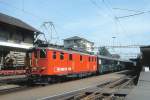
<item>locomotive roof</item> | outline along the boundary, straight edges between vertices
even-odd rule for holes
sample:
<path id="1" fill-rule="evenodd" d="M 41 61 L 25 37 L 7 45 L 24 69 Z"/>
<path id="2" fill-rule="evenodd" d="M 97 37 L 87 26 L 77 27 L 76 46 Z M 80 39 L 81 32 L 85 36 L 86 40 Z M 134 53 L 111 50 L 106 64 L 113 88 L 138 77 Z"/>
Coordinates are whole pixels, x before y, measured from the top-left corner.
<path id="1" fill-rule="evenodd" d="M 42 49 L 40 48 L 45 49 L 47 49 L 59 51 L 72 53 L 78 53 L 86 55 L 97 56 L 94 54 L 92 54 L 78 51 L 72 50 L 67 50 L 69 49 L 65 50 L 67 49 L 62 49 L 49 47 L 36 47 L 36 49 Z"/>

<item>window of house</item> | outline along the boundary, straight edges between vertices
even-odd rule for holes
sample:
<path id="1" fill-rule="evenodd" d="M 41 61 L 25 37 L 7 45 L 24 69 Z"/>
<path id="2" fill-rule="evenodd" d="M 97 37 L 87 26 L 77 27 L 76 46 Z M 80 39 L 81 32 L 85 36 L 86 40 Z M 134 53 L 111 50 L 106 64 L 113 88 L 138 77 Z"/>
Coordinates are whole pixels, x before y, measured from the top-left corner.
<path id="1" fill-rule="evenodd" d="M 60 53 L 60 59 L 63 60 L 64 58 L 64 53 Z"/>
<path id="2" fill-rule="evenodd" d="M 53 52 L 53 59 L 56 59 L 56 52 Z"/>
<path id="3" fill-rule="evenodd" d="M 72 54 L 69 54 L 69 60 L 72 60 Z"/>
<path id="4" fill-rule="evenodd" d="M 40 58 L 46 58 L 46 49 L 40 49 Z"/>

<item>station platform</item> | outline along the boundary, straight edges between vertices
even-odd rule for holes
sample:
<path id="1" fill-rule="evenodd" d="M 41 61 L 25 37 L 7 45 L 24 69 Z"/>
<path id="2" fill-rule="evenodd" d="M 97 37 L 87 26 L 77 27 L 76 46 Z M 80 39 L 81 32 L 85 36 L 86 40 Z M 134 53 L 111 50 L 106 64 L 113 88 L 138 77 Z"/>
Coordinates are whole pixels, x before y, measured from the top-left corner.
<path id="1" fill-rule="evenodd" d="M 6 83 L 9 82 L 7 83 L 14 81 L 21 81 L 26 79 L 26 75 L 13 75 L 9 76 L 0 76 L 0 83 Z"/>
<path id="2" fill-rule="evenodd" d="M 0 86 L 0 91 L 4 90 L 5 89 L 10 89 L 13 88 L 11 89 L 19 87 L 19 85 L 11 84 L 7 85 L 9 84 L 5 84 L 5 85 Z"/>
<path id="3" fill-rule="evenodd" d="M 140 75 L 137 86 L 134 88 L 126 98 L 126 100 L 149 100 L 150 98 L 150 72 L 141 72 Z"/>

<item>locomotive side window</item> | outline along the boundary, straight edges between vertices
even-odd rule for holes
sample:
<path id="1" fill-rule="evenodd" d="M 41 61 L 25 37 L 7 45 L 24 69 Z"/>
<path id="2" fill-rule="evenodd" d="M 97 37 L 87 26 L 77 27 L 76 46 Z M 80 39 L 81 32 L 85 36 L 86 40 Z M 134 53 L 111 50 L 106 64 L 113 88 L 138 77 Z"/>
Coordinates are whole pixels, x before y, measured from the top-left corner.
<path id="1" fill-rule="evenodd" d="M 69 54 L 69 60 L 72 60 L 72 54 Z"/>
<path id="2" fill-rule="evenodd" d="M 34 51 L 34 57 L 37 58 L 37 51 Z"/>
<path id="3" fill-rule="evenodd" d="M 53 52 L 53 59 L 56 59 L 56 52 Z"/>
<path id="4" fill-rule="evenodd" d="M 90 56 L 89 58 L 89 63 L 90 61 Z"/>
<path id="5" fill-rule="evenodd" d="M 82 56 L 80 54 L 80 61 L 82 61 Z"/>
<path id="6" fill-rule="evenodd" d="M 64 53 L 60 53 L 60 59 L 63 60 L 64 58 Z"/>
<path id="7" fill-rule="evenodd" d="M 46 49 L 41 49 L 40 52 L 40 58 L 46 58 Z"/>

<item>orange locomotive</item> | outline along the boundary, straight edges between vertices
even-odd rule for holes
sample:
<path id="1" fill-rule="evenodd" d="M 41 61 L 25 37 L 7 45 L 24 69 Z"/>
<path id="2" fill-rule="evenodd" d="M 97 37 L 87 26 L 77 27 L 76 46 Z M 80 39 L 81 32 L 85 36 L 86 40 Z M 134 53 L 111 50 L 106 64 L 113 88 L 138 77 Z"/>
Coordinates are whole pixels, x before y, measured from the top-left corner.
<path id="1" fill-rule="evenodd" d="M 80 52 L 69 50 L 58 49 L 54 48 L 46 47 L 39 47 L 33 49 L 29 52 L 26 54 L 28 54 L 27 59 L 28 65 L 30 70 L 30 76 L 35 77 L 35 76 L 43 80 L 43 79 L 47 81 L 49 80 L 50 81 L 52 77 L 65 76 L 74 75 L 78 75 L 76 76 L 91 74 L 96 73 L 98 68 L 97 69 L 98 60 L 96 55 L 92 55 L 87 53 Z"/>

